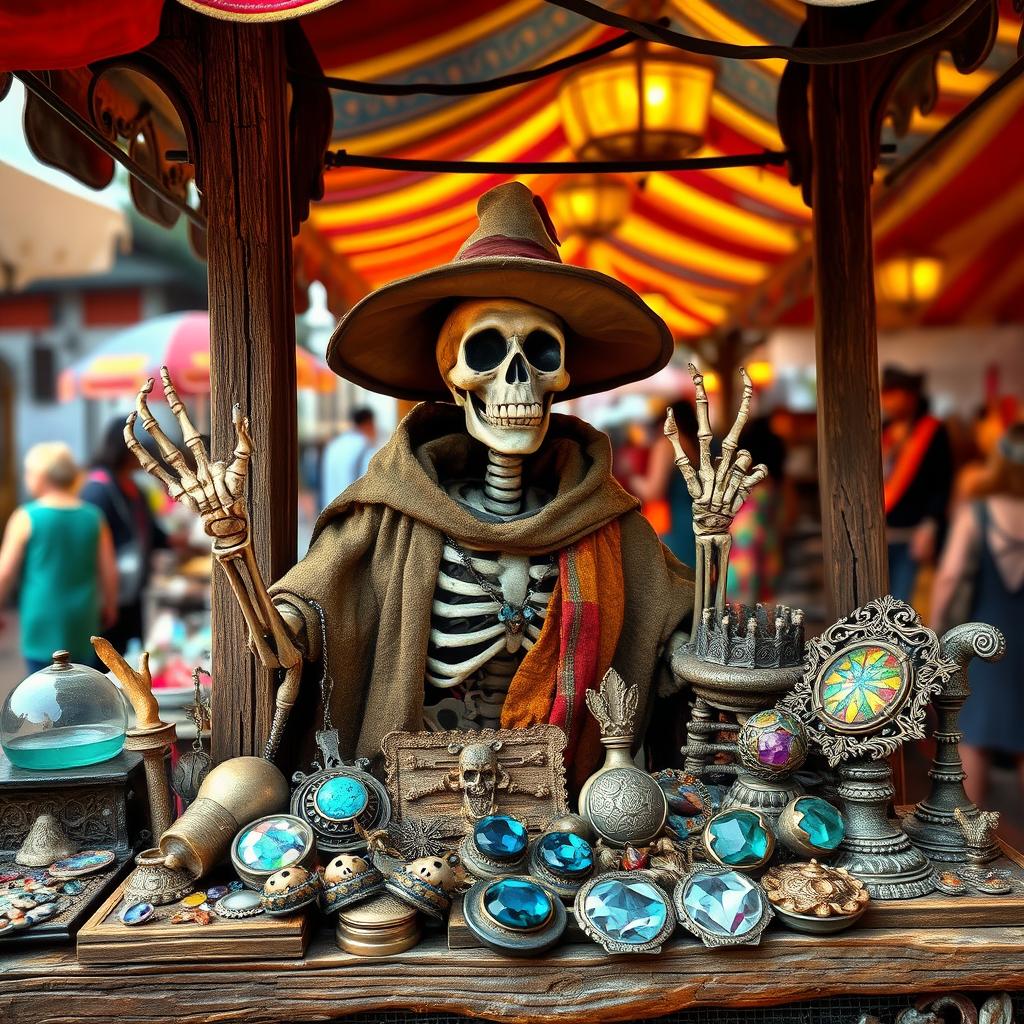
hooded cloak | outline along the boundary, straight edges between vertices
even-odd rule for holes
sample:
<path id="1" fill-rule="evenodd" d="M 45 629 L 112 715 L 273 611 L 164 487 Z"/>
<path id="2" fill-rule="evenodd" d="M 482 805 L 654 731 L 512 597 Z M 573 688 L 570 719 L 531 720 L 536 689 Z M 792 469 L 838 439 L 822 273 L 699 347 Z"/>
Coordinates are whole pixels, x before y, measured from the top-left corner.
<path id="1" fill-rule="evenodd" d="M 367 474 L 326 507 L 316 524 L 308 554 L 270 589 L 276 603 L 286 603 L 301 614 L 305 626 L 299 638 L 310 661 L 321 659 L 321 622 L 312 601 L 324 610 L 331 713 L 344 756 L 379 757 L 382 738 L 391 730 L 422 730 L 425 670 L 433 599 L 446 534 L 467 548 L 528 556 L 559 554 L 613 523 L 621 556 L 621 593 L 608 596 L 622 611 L 611 660 L 624 679 L 641 687 L 639 722 L 648 721 L 661 651 L 673 631 L 692 613 L 692 573 L 669 553 L 638 510 L 638 502 L 611 477 L 611 450 L 607 437 L 574 417 L 553 414 L 542 450 L 525 461 L 524 474 L 531 486 L 551 493 L 551 501 L 535 513 L 504 522 L 483 522 L 445 493 L 444 482 L 484 478 L 487 450 L 465 432 L 464 413 L 452 404 L 426 403 L 417 406 L 400 424 L 392 438 L 371 460 Z M 597 580 L 596 604 L 601 605 L 603 580 Z M 588 744 L 588 763 L 598 755 Z M 588 772 L 597 764 L 579 765 Z"/>

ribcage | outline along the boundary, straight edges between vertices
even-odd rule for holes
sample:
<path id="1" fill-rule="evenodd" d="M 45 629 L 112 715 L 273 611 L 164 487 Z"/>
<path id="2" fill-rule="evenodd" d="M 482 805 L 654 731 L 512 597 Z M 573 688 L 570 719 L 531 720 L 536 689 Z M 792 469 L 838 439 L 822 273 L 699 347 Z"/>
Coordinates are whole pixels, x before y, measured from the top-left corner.
<path id="1" fill-rule="evenodd" d="M 522 604 L 531 585 L 535 590 L 528 603 L 535 616 L 525 623 L 521 634 L 509 634 L 499 616 L 502 604 L 480 585 L 452 547 L 445 544 L 432 606 L 432 619 L 426 667 L 426 681 L 435 687 L 448 688 L 468 682 L 496 656 L 512 654 L 519 658 L 532 647 L 539 635 L 557 578 L 557 565 L 550 567 L 547 557 L 530 558 L 492 553 L 472 553 L 471 560 L 477 572 L 500 592 L 508 603 L 517 608 Z"/>

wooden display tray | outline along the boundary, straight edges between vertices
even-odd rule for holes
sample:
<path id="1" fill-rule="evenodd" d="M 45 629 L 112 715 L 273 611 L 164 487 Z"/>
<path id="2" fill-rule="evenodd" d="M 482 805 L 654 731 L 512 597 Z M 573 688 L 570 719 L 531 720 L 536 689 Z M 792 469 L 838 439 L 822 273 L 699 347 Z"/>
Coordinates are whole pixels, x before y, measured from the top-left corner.
<path id="1" fill-rule="evenodd" d="M 173 964 L 187 961 L 224 962 L 252 959 L 269 960 L 302 958 L 311 936 L 310 914 L 306 910 L 283 918 L 262 914 L 251 918 L 228 920 L 214 915 L 209 925 L 182 924 L 173 925 L 163 920 L 132 926 L 123 925 L 118 918 L 126 881 L 115 890 L 77 933 L 77 958 L 81 964 L 123 964 L 131 962 L 153 964 Z"/>

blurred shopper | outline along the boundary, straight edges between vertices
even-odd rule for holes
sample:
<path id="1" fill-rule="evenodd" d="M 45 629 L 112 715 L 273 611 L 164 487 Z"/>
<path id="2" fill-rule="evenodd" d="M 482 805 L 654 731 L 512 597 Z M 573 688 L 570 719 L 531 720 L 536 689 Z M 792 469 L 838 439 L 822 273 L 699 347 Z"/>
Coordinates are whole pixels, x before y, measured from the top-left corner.
<path id="1" fill-rule="evenodd" d="M 929 413 L 929 402 L 924 390 L 924 377 L 895 367 L 886 367 L 882 373 L 881 392 L 883 439 L 884 494 L 888 542 L 889 590 L 897 598 L 912 603 L 919 569 L 933 562 L 942 542 L 953 479 L 953 465 L 950 441 L 944 425 Z"/>
<path id="2" fill-rule="evenodd" d="M 370 459 L 378 447 L 378 436 L 374 411 L 366 406 L 354 410 L 352 417 L 352 427 L 340 434 L 326 445 L 322 459 L 320 503 L 323 509 L 366 472 Z"/>
<path id="3" fill-rule="evenodd" d="M 651 447 L 644 472 L 629 476 L 626 487 L 646 504 L 662 501 L 667 505 L 668 521 L 665 529 L 658 532 L 662 540 L 672 553 L 686 565 L 694 567 L 696 556 L 695 542 L 692 525 L 692 499 L 681 474 L 674 464 L 674 453 L 670 442 L 659 429 L 659 436 Z M 672 404 L 681 444 L 693 464 L 698 460 L 696 440 L 697 428 L 696 414 L 692 404 L 684 400 Z"/>
<path id="4" fill-rule="evenodd" d="M 69 448 L 61 442 L 39 444 L 30 449 L 25 460 L 25 487 L 32 500 L 15 511 L 8 521 L 0 551 L 0 607 L 5 603 L 13 587 L 18 584 L 21 648 L 29 673 L 47 666 L 54 651 L 67 650 L 75 662 L 90 664 L 95 660 L 89 638 L 114 621 L 117 615 L 117 570 L 111 533 L 99 511 L 76 496 L 80 473 Z"/>
<path id="5" fill-rule="evenodd" d="M 734 517 L 727 589 L 729 600 L 750 606 L 774 600 L 782 570 L 782 555 L 783 483 L 786 455 L 785 443 L 773 429 L 769 416 L 761 416 L 748 421 L 739 438 L 739 448 L 749 451 L 755 464 L 762 463 L 768 468 L 768 477 L 754 488 Z"/>
<path id="6" fill-rule="evenodd" d="M 151 571 L 151 557 L 154 550 L 168 547 L 168 537 L 157 523 L 145 495 L 133 478 L 139 465 L 123 441 L 124 417 L 118 417 L 108 424 L 82 491 L 82 498 L 100 510 L 109 526 L 115 547 L 118 578 L 118 606 L 116 620 L 103 634 L 119 652 L 125 653 L 132 638 L 143 642 L 143 596 Z"/>
<path id="7" fill-rule="evenodd" d="M 960 749 L 967 774 L 966 787 L 971 799 L 979 803 L 985 794 L 990 756 L 994 750 L 1016 758 L 1024 787 L 1024 645 L 1014 641 L 1024 619 L 1024 422 L 1011 427 L 998 443 L 977 486 L 985 495 L 963 504 L 956 515 L 934 584 L 932 603 L 934 620 L 943 628 L 965 621 L 987 622 L 1002 630 L 1009 640 L 1004 660 L 993 664 L 977 659 L 971 665 L 971 696 L 960 715 L 960 726 L 965 740 Z"/>

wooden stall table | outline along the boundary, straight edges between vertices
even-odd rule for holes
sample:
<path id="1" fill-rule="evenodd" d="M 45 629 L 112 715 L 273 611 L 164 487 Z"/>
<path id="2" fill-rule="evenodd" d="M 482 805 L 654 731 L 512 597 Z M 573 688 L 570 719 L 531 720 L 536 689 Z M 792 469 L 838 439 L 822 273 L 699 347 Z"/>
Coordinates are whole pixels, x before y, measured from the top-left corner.
<path id="1" fill-rule="evenodd" d="M 359 1013 L 390 1020 L 406 1011 L 435 1016 L 463 1014 L 497 1021 L 526 1022 L 616 1021 L 654 1018 L 687 1009 L 707 1008 L 706 1020 L 737 1021 L 735 1009 L 783 1006 L 810 1000 L 861 996 L 866 1010 L 880 997 L 899 996 L 906 1007 L 917 994 L 1024 989 L 1024 927 L 962 927 L 953 913 L 948 927 L 923 930 L 857 929 L 827 938 L 773 930 L 758 948 L 706 949 L 694 940 L 674 940 L 660 956 L 609 957 L 596 946 L 567 946 L 541 959 L 515 961 L 484 950 L 449 950 L 442 934 L 429 936 L 417 948 L 391 958 L 367 959 L 340 952 L 326 927 L 315 936 L 304 960 L 212 964 L 198 961 L 149 966 L 127 963 L 114 966 L 80 966 L 72 949 L 20 951 L 0 956 L 0 1020 L 31 1024 L 120 1020 L 190 1024 L 208 1020 L 262 1022 L 339 1020 Z M 799 1020 L 840 1019 L 814 1016 L 804 1008 Z M 850 1007 L 845 1018 L 852 1024 L 860 1012 Z M 762 1019 L 753 1012 L 743 1020 Z"/>

